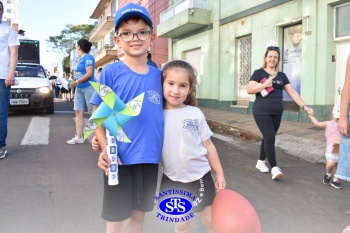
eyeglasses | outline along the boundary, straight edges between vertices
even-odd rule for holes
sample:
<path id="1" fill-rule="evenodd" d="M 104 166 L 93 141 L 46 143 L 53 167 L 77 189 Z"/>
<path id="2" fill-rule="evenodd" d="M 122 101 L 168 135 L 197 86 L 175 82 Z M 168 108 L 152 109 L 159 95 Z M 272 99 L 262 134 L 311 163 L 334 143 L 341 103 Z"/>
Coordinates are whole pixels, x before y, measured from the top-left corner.
<path id="1" fill-rule="evenodd" d="M 280 48 L 278 47 L 273 46 L 269 46 L 268 48 L 267 46 L 267 51 L 280 51 Z"/>
<path id="2" fill-rule="evenodd" d="M 128 32 L 122 32 L 116 35 L 119 37 L 125 42 L 129 42 L 133 40 L 135 36 L 136 34 L 136 36 L 140 41 L 144 41 L 149 39 L 151 34 L 151 31 L 149 30 L 143 30 L 136 33 Z"/>

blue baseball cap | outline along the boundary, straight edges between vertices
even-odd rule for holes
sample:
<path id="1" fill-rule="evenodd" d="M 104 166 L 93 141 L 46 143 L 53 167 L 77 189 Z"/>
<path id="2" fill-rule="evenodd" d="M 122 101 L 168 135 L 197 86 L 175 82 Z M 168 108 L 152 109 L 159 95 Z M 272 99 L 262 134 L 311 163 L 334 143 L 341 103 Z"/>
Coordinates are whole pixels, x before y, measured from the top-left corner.
<path id="1" fill-rule="evenodd" d="M 147 24 L 153 28 L 153 24 L 150 16 L 146 8 L 142 6 L 132 3 L 130 3 L 119 9 L 116 13 L 114 21 L 114 26 L 115 30 L 127 17 L 135 16 L 133 17 L 138 17 L 144 20 Z"/>

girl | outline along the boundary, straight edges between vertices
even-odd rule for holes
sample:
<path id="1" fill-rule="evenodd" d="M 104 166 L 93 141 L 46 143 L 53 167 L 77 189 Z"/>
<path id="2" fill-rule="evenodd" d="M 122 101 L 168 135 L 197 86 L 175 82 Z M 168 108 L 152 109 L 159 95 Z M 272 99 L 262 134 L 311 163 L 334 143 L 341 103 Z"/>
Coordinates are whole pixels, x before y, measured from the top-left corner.
<path id="1" fill-rule="evenodd" d="M 163 176 L 161 181 L 160 192 L 171 189 L 175 189 L 184 190 L 190 192 L 195 196 L 199 198 L 194 201 L 192 212 L 200 212 L 202 221 L 209 232 L 213 232 L 211 224 L 211 212 L 213 200 L 215 196 L 215 188 L 218 190 L 224 189 L 226 185 L 222 168 L 217 151 L 210 138 L 212 134 L 207 124 L 203 113 L 196 107 L 195 88 L 194 84 L 196 80 L 196 76 L 194 68 L 188 63 L 182 60 L 172 60 L 165 65 L 162 72 L 163 94 L 165 100 L 164 109 L 165 124 L 164 125 L 164 139 L 162 153 Z M 175 223 L 175 232 L 189 232 L 190 221 Z M 215 184 L 213 181 L 211 173 L 211 168 L 215 174 Z"/>
<path id="2" fill-rule="evenodd" d="M 337 170 L 339 155 L 339 148 L 340 134 L 338 130 L 338 122 L 339 118 L 340 106 L 336 104 L 333 108 L 333 120 L 326 121 L 320 122 L 315 118 L 313 114 L 309 115 L 310 118 L 313 124 L 321 128 L 325 128 L 325 135 L 327 139 L 325 156 L 327 161 L 326 164 L 326 174 L 323 179 L 323 183 L 326 185 L 330 185 L 337 189 L 341 189 L 342 187 L 338 179 L 334 176 Z M 333 181 L 331 180 L 333 176 Z"/>

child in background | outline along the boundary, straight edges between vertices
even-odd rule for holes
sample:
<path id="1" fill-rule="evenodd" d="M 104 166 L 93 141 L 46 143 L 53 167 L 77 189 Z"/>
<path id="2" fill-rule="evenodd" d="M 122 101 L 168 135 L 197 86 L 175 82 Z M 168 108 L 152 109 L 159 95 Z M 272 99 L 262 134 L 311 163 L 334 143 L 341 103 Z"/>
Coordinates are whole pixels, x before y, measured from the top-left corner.
<path id="1" fill-rule="evenodd" d="M 324 176 L 323 183 L 326 185 L 330 185 L 337 189 L 341 189 L 342 187 L 338 179 L 334 176 L 337 170 L 338 163 L 339 157 L 339 152 L 340 134 L 338 130 L 338 122 L 339 118 L 340 106 L 339 105 L 335 105 L 332 112 L 333 116 L 333 120 L 326 121 L 320 122 L 315 118 L 313 114 L 309 115 L 310 118 L 313 124 L 321 128 L 325 128 L 325 135 L 327 139 L 325 156 L 327 161 L 326 164 L 326 175 Z M 333 176 L 333 181 L 332 179 Z"/>
<path id="2" fill-rule="evenodd" d="M 62 100 L 64 101 L 68 101 L 67 95 L 69 92 L 69 90 L 64 87 L 63 86 L 62 84 L 61 87 L 61 91 L 60 89 L 62 96 Z M 67 77 L 66 73 L 63 73 L 63 75 L 62 79 L 64 79 L 68 80 Z M 61 82 L 65 82 L 63 81 L 61 80 Z"/>
<path id="3" fill-rule="evenodd" d="M 163 176 L 160 187 L 160 192 L 175 188 L 190 192 L 195 196 L 200 198 L 193 202 L 193 207 L 192 212 L 200 212 L 202 221 L 209 232 L 213 232 L 211 224 L 211 215 L 212 205 L 215 195 L 215 188 L 218 190 L 224 189 L 226 185 L 223 170 L 215 147 L 210 138 L 212 133 L 206 121 L 203 113 L 196 107 L 195 88 L 194 84 L 196 77 L 194 68 L 188 63 L 182 60 L 172 60 L 165 65 L 162 72 L 163 94 L 165 100 L 164 109 L 164 137 L 162 153 Z M 189 232 L 190 221 L 180 222 L 175 224 L 175 232 Z M 215 184 L 211 173 L 211 168 L 215 174 Z M 204 191 L 199 188 L 204 187 Z"/>

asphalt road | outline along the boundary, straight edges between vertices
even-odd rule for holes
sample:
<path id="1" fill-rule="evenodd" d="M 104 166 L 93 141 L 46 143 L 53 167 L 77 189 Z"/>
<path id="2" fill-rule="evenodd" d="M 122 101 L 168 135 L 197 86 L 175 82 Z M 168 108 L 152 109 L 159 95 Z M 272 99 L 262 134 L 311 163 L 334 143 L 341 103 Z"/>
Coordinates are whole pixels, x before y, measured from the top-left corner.
<path id="1" fill-rule="evenodd" d="M 74 114 L 72 110 L 72 103 L 56 103 L 54 115 L 48 115 L 41 113 L 11 113 L 9 117 L 8 156 L 0 161 L 0 233 L 15 233 L 19 232 L 30 233 L 50 232 L 55 233 L 96 233 L 105 231 L 105 223 L 100 217 L 102 201 L 102 173 L 97 166 L 97 153 L 92 151 L 88 141 L 79 145 L 67 145 L 65 141 L 74 136 Z M 310 163 L 287 154 L 277 148 L 279 165 L 286 177 L 279 181 L 272 181 L 270 174 L 261 173 L 255 169 L 255 165 L 259 149 L 259 144 L 223 135 L 214 135 L 213 140 L 218 150 L 224 170 L 228 188 L 240 193 L 253 205 L 259 216 L 264 233 L 340 233 L 345 226 L 350 225 L 350 183 L 342 182 L 344 190 L 337 190 L 332 187 L 323 185 L 324 166 Z M 164 222 L 156 218 L 157 210 L 146 215 L 144 233 L 153 233 L 173 232 L 173 224 Z M 197 216 L 191 224 L 191 232 L 206 232 Z"/>

